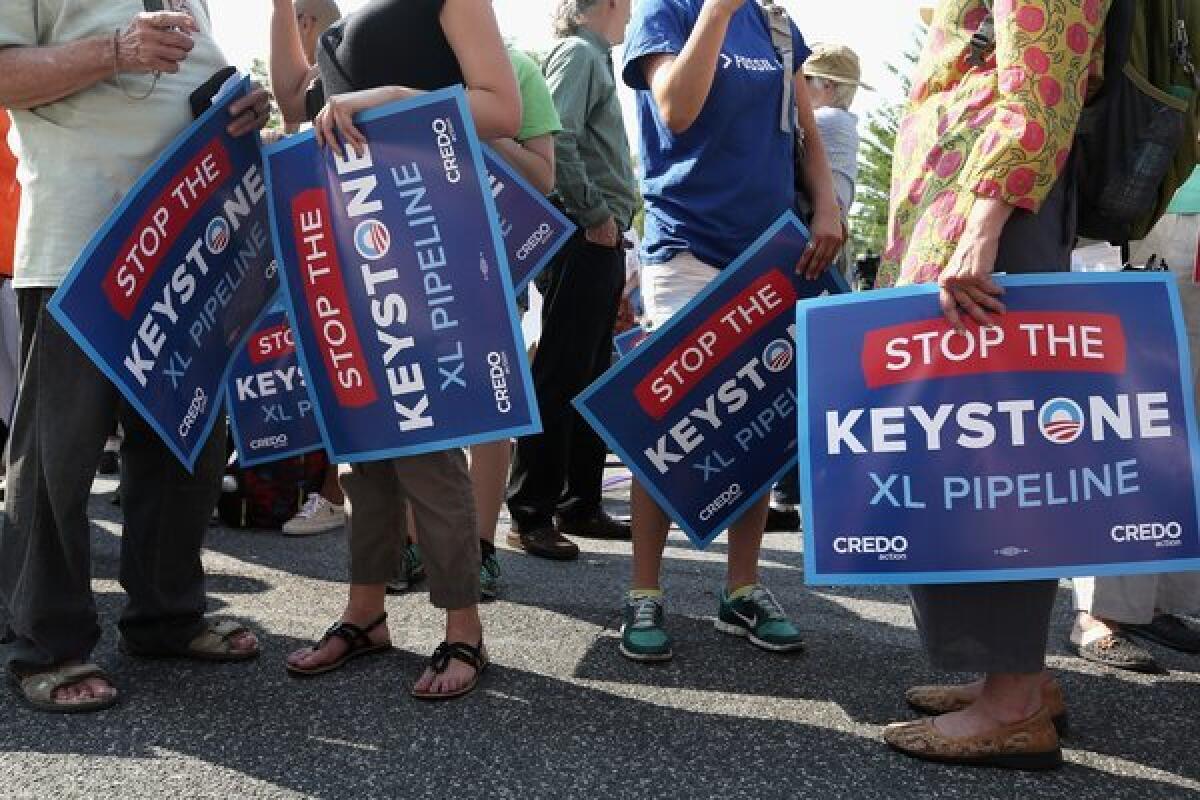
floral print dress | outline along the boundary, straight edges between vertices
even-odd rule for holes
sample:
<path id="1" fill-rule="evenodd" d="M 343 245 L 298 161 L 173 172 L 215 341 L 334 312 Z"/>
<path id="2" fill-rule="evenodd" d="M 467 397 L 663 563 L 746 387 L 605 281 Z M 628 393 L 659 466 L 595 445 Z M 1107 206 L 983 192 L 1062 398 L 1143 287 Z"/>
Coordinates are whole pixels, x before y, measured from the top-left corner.
<path id="1" fill-rule="evenodd" d="M 942 0 L 936 9 L 897 136 L 894 155 L 888 238 L 878 285 L 883 286 L 935 281 L 954 253 L 976 198 L 998 198 L 1017 208 L 1036 211 L 1052 189 L 1068 158 L 1080 112 L 1102 75 L 1103 57 L 1102 34 L 1109 0 Z M 970 64 L 970 42 L 992 5 L 996 45 L 981 68 Z"/>

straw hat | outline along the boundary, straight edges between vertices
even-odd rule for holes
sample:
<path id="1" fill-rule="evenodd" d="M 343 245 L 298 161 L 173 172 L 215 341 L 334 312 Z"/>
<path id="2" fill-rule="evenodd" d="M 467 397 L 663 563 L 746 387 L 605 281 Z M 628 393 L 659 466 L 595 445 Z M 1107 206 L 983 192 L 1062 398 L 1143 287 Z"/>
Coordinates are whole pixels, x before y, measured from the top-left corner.
<path id="1" fill-rule="evenodd" d="M 933 15 L 934 10 L 932 6 L 923 6 L 919 8 L 919 12 L 922 22 L 927 26 L 932 23 Z"/>
<path id="2" fill-rule="evenodd" d="M 861 81 L 861 71 L 859 58 L 854 51 L 843 45 L 817 44 L 813 46 L 811 54 L 804 64 L 805 76 L 824 78 L 837 83 L 850 84 L 869 90 L 873 88 Z"/>

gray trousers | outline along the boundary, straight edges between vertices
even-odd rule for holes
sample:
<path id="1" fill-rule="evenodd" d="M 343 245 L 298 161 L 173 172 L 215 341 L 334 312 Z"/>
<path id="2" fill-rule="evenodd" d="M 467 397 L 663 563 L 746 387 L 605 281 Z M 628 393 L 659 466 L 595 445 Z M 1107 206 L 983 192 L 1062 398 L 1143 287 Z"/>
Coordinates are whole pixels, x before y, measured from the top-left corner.
<path id="1" fill-rule="evenodd" d="M 1034 673 L 1044 669 L 1047 635 L 1058 584 L 1057 580 L 998 583 L 925 585 L 910 587 L 914 618 L 932 665 L 938 670 L 986 673 Z M 1066 177 L 1059 181 L 1037 214 L 1015 210 L 1001 235 L 995 269 L 995 273 L 1068 272 L 1075 235 L 1074 181 Z M 1071 165 L 1063 175 L 1070 175 Z"/>
<path id="2" fill-rule="evenodd" d="M 191 475 L 51 316 L 46 306 L 52 289 L 17 290 L 21 330 L 21 379 L 11 435 L 5 513 L 0 532 L 0 599 L 7 612 L 7 626 L 0 647 L 0 658 L 7 667 L 25 670 L 87 659 L 101 635 L 92 591 L 91 536 L 86 504 L 105 439 L 118 419 L 126 432 L 121 452 L 121 496 L 124 519 L 119 579 L 129 599 L 119 621 L 120 634 L 135 648 L 154 652 L 184 645 L 204 629 L 205 597 L 200 552 L 208 521 L 218 497 L 225 456 L 225 425 L 219 422 Z"/>
<path id="3" fill-rule="evenodd" d="M 429 580 L 431 604 L 441 609 L 460 610 L 479 603 L 481 554 L 477 531 L 473 494 L 464 450 L 458 448 L 440 452 L 341 466 L 339 479 L 347 500 L 351 582 L 355 584 L 383 584 L 393 580 L 408 536 L 406 507 L 411 507 Z"/>

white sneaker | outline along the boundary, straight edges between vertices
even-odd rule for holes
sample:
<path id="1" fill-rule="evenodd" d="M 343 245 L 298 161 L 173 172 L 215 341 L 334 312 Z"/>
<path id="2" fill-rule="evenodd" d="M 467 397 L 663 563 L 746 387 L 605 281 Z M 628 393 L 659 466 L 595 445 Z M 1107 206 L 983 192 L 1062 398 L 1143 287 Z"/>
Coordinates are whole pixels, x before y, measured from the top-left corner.
<path id="1" fill-rule="evenodd" d="M 343 506 L 334 504 L 317 493 L 310 493 L 300 511 L 283 525 L 282 534 L 293 536 L 300 536 L 318 534 L 334 530 L 343 526 L 346 518 Z"/>

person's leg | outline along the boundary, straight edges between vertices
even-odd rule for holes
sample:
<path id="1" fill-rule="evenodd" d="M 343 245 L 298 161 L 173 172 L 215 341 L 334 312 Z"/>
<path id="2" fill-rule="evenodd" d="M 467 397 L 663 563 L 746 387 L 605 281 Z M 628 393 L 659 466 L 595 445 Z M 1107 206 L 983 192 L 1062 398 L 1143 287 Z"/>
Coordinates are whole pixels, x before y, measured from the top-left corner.
<path id="1" fill-rule="evenodd" d="M 602 509 L 602 485 L 607 446 L 586 420 L 573 407 L 565 487 L 556 509 L 563 523 L 560 527 L 567 534 L 626 536 L 625 529 L 614 530 Z M 611 367 L 613 354 L 613 331 L 624 285 L 625 273 L 624 252 L 619 248 L 604 248 L 592 246 L 593 259 L 587 271 L 588 285 L 580 288 L 591 298 L 593 310 L 582 333 L 591 351 L 582 350 L 585 344 L 581 342 L 582 369 L 576 390 L 576 395 L 599 378 Z"/>
<path id="2" fill-rule="evenodd" d="M 226 432 L 224 419 L 217 422 L 191 473 L 184 467 L 133 407 L 123 404 L 119 415 L 124 433 L 121 454 L 121 495 L 124 524 L 121 554 L 120 581 L 129 598 L 119 623 L 122 639 L 132 652 L 154 654 L 179 652 L 207 628 L 204 616 L 206 605 L 201 549 L 218 498 L 225 461 Z M 242 634 L 230 643 L 235 652 L 251 652 L 258 646 L 253 634 Z"/>
<path id="3" fill-rule="evenodd" d="M 508 439 L 471 446 L 469 472 L 477 517 L 478 537 L 481 541 L 494 542 L 496 529 L 503 504 L 512 451 L 511 443 Z"/>
<path id="4" fill-rule="evenodd" d="M 87 503 L 102 445 L 116 413 L 118 393 L 52 317 L 45 305 L 53 291 L 31 289 L 18 291 L 21 328 L 21 381 L 9 444 L 10 461 L 3 524 L 0 530 L 0 596 L 9 616 L 0 654 L 6 667 L 24 674 L 87 660 L 100 635 L 91 588 L 91 545 Z M 72 702 L 112 695 L 112 688 L 105 680 L 95 679 L 56 692 L 56 701 Z"/>
<path id="5" fill-rule="evenodd" d="M 726 585 L 722 593 L 715 625 L 720 632 L 746 637 L 755 646 L 773 652 L 794 652 L 803 648 L 803 639 L 797 627 L 788 619 L 784 610 L 768 589 L 758 581 L 758 562 L 770 499 L 767 492 L 730 527 Z"/>
<path id="6" fill-rule="evenodd" d="M 663 554 L 671 521 L 638 480 L 633 480 L 631 488 L 631 530 L 633 549 L 631 589 L 626 594 L 621 632 L 620 653 L 637 661 L 661 661 L 672 658 L 671 641 L 665 630 L 665 608 L 660 581 Z M 643 269 L 642 284 L 648 329 L 660 329 L 720 274 L 715 268 L 701 262 L 689 253 L 681 253 L 665 264 L 649 265 Z"/>
<path id="7" fill-rule="evenodd" d="M 483 628 L 478 612 L 480 592 L 480 551 L 472 489 L 465 454 L 460 448 L 395 460 L 399 481 L 412 509 L 417 529 L 421 531 L 422 550 L 428 575 L 431 604 L 446 611 L 445 642 L 477 647 L 483 645 Z M 415 691 L 442 695 L 459 691 L 477 677 L 476 669 L 453 658 L 440 673 L 431 666 L 426 669 L 414 686 Z"/>
<path id="8" fill-rule="evenodd" d="M 936 717 L 936 730 L 950 737 L 971 737 L 1033 716 L 1043 706 L 1042 687 L 1046 680 L 1045 655 L 1047 632 L 1058 585 L 1057 580 L 1002 583 L 928 585 L 910 587 L 914 616 L 932 666 L 943 671 L 985 673 L 978 697 L 965 709 Z"/>
<path id="9" fill-rule="evenodd" d="M 347 530 L 350 580 L 347 601 L 339 621 L 365 630 L 385 614 L 387 582 L 393 577 L 407 539 L 404 495 L 392 460 L 341 465 L 339 475 L 342 489 L 348 501 Z M 343 637 L 331 636 L 321 646 L 307 646 L 291 653 L 287 659 L 288 665 L 301 671 L 316 670 L 340 660 L 351 646 Z M 391 641 L 386 623 L 365 631 L 372 644 L 379 645 Z"/>
<path id="10" fill-rule="evenodd" d="M 1152 622 L 1154 615 L 1156 593 L 1160 575 L 1131 575 L 1127 576 L 1084 577 L 1073 579 L 1075 619 L 1069 638 L 1070 645 L 1081 658 L 1115 668 L 1143 672 L 1158 672 L 1161 668 L 1152 654 L 1129 637 L 1127 627 Z"/>
<path id="11" fill-rule="evenodd" d="M 634 480 L 631 487 L 632 569 L 631 589 L 627 592 L 624 604 L 619 650 L 626 657 L 636 661 L 652 662 L 669 660 L 673 654 L 671 640 L 665 629 L 665 611 L 664 596 L 660 583 L 662 559 L 671 521 L 639 482 Z"/>
<path id="12" fill-rule="evenodd" d="M 619 250 L 589 244 L 580 231 L 554 259 L 545 284 L 542 332 L 531 369 L 544 433 L 518 439 L 508 491 L 508 506 L 517 532 L 535 534 L 558 546 L 545 549 L 518 536 L 510 537 L 510 544 L 547 557 L 576 558 L 578 549 L 554 530 L 553 516 L 560 503 L 570 465 L 570 452 L 578 414 L 570 403 L 595 377 L 596 354 L 603 339 L 610 340 L 614 310 L 608 307 L 608 285 L 623 278 L 612 276 L 613 263 L 619 258 Z"/>
<path id="13" fill-rule="evenodd" d="M 512 451 L 511 443 L 508 439 L 471 446 L 469 469 L 476 511 L 481 555 L 480 588 L 482 599 L 491 600 L 499 596 L 500 567 L 494 544 L 496 529 L 503 504 Z"/>

